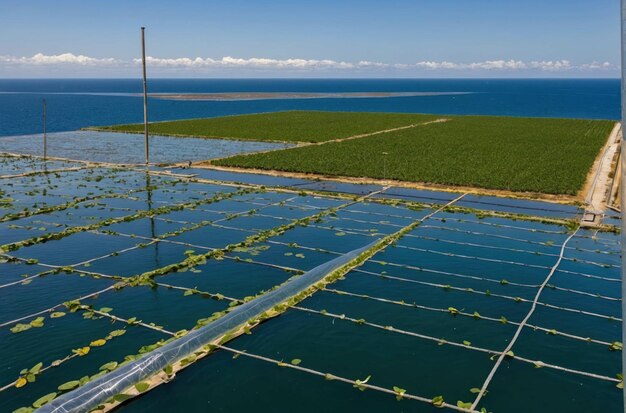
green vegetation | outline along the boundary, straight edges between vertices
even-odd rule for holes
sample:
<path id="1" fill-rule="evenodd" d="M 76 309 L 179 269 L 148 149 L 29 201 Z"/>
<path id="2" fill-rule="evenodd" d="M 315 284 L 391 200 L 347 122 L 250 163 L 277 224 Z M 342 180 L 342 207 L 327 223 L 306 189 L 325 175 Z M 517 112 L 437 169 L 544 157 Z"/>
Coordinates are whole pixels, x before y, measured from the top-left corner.
<path id="1" fill-rule="evenodd" d="M 154 134 L 263 141 L 300 142 L 319 142 L 342 138 L 410 125 L 437 119 L 435 115 L 334 112 L 296 111 L 230 116 L 217 118 L 197 119 L 152 123 L 149 131 Z M 99 130 L 136 133 L 143 132 L 143 124 L 132 124 L 94 128 Z"/>
<path id="2" fill-rule="evenodd" d="M 301 147 L 266 153 L 237 156 L 215 161 L 216 165 L 358 177 L 367 177 L 449 185 L 457 185 L 508 190 L 575 195 L 583 186 L 590 168 L 613 127 L 613 121 L 463 116 L 449 117 L 450 121 L 418 126 L 413 128 L 341 142 Z M 342 126 L 355 131 L 347 135 L 359 134 L 354 124 Z M 262 127 L 258 126 L 258 134 L 263 135 Z M 299 118 L 318 114 L 309 115 L 298 113 Z M 373 115 L 361 114 L 366 118 Z"/>
<path id="3" fill-rule="evenodd" d="M 337 176 L 365 177 L 504 190 L 575 195 L 582 187 L 595 158 L 611 130 L 613 121 L 492 117 L 446 116 L 447 122 L 420 125 L 444 117 L 434 115 L 301 111 L 282 112 L 153 123 L 151 133 L 181 136 L 300 143 L 318 143 L 413 125 L 417 126 L 387 133 L 383 133 L 348 141 L 300 147 L 268 153 L 236 156 L 228 159 L 215 161 L 215 165 L 310 173 Z M 143 132 L 143 124 L 104 127 L 100 130 L 130 132 Z"/>

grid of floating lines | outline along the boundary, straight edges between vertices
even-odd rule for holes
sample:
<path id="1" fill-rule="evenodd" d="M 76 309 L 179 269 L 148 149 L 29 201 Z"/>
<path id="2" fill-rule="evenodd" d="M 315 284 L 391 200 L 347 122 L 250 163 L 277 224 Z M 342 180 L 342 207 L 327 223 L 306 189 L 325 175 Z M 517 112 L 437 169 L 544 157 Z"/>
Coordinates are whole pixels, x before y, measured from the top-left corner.
<path id="1" fill-rule="evenodd" d="M 115 406 L 122 411 L 166 411 L 170 405 L 191 410 L 213 406 L 224 411 L 311 411 L 430 411 L 434 409 L 485 412 L 622 411 L 620 261 L 619 236 L 613 232 L 577 228 L 572 210 L 541 203 L 389 188 L 367 190 L 336 184 L 334 192 L 318 193 L 315 189 L 330 190 L 328 183 L 304 182 L 296 189 L 227 183 L 197 176 L 193 178 L 167 174 L 157 168 L 149 171 L 76 162 L 7 156 L 0 157 L 0 242 L 2 249 L 0 268 L 0 410 L 25 412 L 53 406 L 93 381 L 106 376 L 227 315 L 240 306 L 260 298 L 334 258 L 379 241 L 340 273 L 294 300 L 276 307 L 272 318 L 261 315 L 243 329 L 177 361 L 163 370 L 165 383 L 136 399 L 156 383 L 148 377 L 95 407 L 105 409 Z"/>

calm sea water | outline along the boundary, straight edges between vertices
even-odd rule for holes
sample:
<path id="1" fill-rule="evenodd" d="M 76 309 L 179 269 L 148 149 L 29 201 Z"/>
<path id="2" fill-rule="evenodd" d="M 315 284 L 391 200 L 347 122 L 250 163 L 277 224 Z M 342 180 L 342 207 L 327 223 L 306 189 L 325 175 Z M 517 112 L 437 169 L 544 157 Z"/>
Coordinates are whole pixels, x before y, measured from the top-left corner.
<path id="1" fill-rule="evenodd" d="M 502 115 L 514 116 L 618 119 L 620 107 L 620 84 L 618 79 L 586 80 L 469 80 L 361 79 L 357 80 L 337 79 L 326 80 L 316 79 L 267 79 L 263 80 L 247 79 L 149 79 L 149 91 L 166 93 L 257 92 L 473 92 L 464 95 L 400 97 L 388 98 L 300 99 L 213 102 L 150 100 L 150 120 L 154 121 L 298 109 L 345 111 L 408 112 L 415 113 Z M 48 79 L 22 80 L 0 79 L 0 136 L 39 133 L 42 129 L 42 99 L 46 97 L 48 104 L 48 131 L 67 131 L 89 126 L 143 121 L 142 97 L 122 95 L 143 91 L 140 79 Z"/>

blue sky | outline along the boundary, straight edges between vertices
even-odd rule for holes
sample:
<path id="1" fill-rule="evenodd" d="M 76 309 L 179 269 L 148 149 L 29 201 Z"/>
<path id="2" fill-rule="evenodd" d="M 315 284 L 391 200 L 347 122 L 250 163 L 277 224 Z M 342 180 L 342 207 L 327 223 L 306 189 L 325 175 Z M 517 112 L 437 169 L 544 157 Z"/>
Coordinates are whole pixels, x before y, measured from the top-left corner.
<path id="1" fill-rule="evenodd" d="M 368 0 L 264 1 L 186 1 L 168 2 L 155 0 L 111 1 L 14 1 L 0 0 L 0 77 L 122 77 L 135 75 L 140 54 L 139 26 L 146 25 L 149 68 L 152 76 L 181 77 L 617 77 L 619 73 L 619 0 L 411 0 L 374 1 Z"/>

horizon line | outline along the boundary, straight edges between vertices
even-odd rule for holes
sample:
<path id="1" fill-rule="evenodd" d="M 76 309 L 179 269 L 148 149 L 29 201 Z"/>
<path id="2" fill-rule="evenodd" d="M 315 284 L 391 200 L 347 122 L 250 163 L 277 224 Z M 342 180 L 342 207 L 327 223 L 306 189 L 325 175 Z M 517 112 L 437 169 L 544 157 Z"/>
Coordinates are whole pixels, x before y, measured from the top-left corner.
<path id="1" fill-rule="evenodd" d="M 594 77 L 508 77 L 504 76 L 498 77 L 268 77 L 168 77 L 154 76 L 147 79 L 158 80 L 621 80 L 620 76 Z M 135 77 L 80 77 L 0 77 L 0 80 L 141 80 L 141 76 Z"/>

